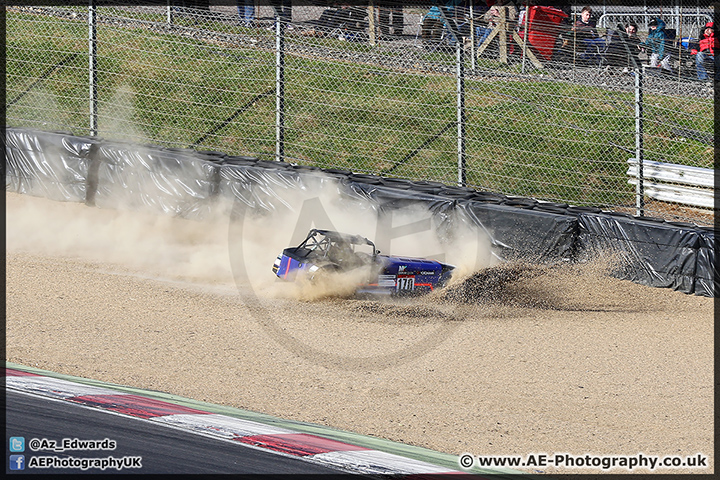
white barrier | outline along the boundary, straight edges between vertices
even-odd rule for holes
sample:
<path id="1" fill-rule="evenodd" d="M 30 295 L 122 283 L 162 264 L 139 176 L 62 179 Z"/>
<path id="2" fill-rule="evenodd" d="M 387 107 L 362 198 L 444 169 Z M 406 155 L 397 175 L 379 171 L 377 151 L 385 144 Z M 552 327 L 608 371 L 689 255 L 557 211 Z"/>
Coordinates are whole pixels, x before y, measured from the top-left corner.
<path id="1" fill-rule="evenodd" d="M 653 161 L 643 161 L 643 184 L 645 194 L 652 199 L 703 208 L 714 208 L 715 203 L 714 199 L 715 169 L 687 166 Z M 633 185 L 637 185 L 637 160 L 631 157 L 628 161 L 629 167 L 627 173 L 631 178 L 627 181 Z"/>

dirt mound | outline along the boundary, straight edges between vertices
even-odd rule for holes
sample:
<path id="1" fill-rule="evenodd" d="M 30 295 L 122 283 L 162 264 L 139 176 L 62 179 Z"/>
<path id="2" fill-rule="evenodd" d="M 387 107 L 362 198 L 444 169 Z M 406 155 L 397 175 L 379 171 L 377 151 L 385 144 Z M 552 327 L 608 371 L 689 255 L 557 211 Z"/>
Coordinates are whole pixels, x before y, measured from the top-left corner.
<path id="1" fill-rule="evenodd" d="M 599 311 L 636 310 L 646 308 L 623 301 L 629 291 L 635 291 L 641 286 L 613 277 L 612 273 L 617 267 L 617 261 L 611 256 L 593 261 L 574 264 L 540 265 L 522 261 L 504 263 L 478 271 L 466 278 L 447 287 L 440 295 L 441 300 L 450 304 L 463 305 L 495 306 L 584 312 Z"/>
<path id="2" fill-rule="evenodd" d="M 548 275 L 551 267 L 520 262 L 516 263 L 506 263 L 484 269 L 476 272 L 460 282 L 449 286 L 441 295 L 443 300 L 455 303 L 499 303 L 511 305 L 540 307 L 547 304 L 547 299 L 537 299 L 519 298 L 519 290 L 518 285 L 524 281 L 541 276 Z M 530 305 L 525 304 L 530 300 Z"/>

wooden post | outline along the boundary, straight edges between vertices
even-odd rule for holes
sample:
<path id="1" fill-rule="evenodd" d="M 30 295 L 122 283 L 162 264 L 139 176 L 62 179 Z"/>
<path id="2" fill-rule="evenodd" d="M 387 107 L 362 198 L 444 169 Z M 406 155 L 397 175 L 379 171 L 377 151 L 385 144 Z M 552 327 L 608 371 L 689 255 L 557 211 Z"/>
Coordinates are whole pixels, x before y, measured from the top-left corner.
<path id="1" fill-rule="evenodd" d="M 483 42 L 478 48 L 476 55 L 479 57 L 485 50 L 490 44 L 495 37 L 496 36 L 497 36 L 500 29 L 500 26 L 496 26 L 486 38 Z"/>
<path id="2" fill-rule="evenodd" d="M 375 13 L 374 2 L 373 0 L 369 0 L 368 11 L 368 26 L 369 42 L 371 46 L 376 46 L 375 23 Z"/>
<path id="3" fill-rule="evenodd" d="M 499 61 L 506 64 L 508 63 L 507 52 L 507 28 L 505 12 L 507 10 L 504 8 L 499 8 Z"/>

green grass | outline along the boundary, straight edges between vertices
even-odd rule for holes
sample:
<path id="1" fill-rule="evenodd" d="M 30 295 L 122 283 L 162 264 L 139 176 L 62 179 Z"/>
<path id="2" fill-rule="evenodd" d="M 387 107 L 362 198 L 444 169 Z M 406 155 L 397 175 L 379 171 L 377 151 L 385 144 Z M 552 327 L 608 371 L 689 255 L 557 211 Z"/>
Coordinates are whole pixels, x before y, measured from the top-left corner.
<path id="1" fill-rule="evenodd" d="M 234 119 L 196 148 L 237 154 L 273 155 L 275 138 L 275 53 L 270 49 L 224 45 L 191 38 L 158 34 L 143 28 L 114 29 L 98 28 L 99 135 L 105 138 L 183 147 L 190 146 L 234 115 Z M 520 80 L 466 80 L 466 145 L 469 185 L 509 194 L 595 205 L 633 205 L 634 187 L 627 183 L 627 162 L 635 148 L 633 93 L 559 82 Z M 336 60 L 323 60 L 288 54 L 286 58 L 286 155 L 299 163 L 373 173 L 390 172 L 390 176 L 456 182 L 457 142 L 455 125 L 439 135 L 456 117 L 456 82 L 452 73 L 402 72 L 386 67 Z M 19 101 L 7 108 L 7 124 L 88 135 L 87 25 L 83 22 L 7 12 L 7 101 L 30 89 Z M 645 158 L 712 168 L 713 150 L 695 139 L 680 139 L 672 133 L 676 126 L 713 135 L 713 101 L 645 94 Z M 350 53 L 367 50 L 367 45 L 330 39 L 302 39 L 315 44 Z M 65 66 L 52 70 L 58 61 L 73 52 L 79 55 Z M 230 33 L 242 32 L 242 28 L 218 24 L 217 28 Z M 453 56 L 434 52 L 426 60 L 447 60 Z M 247 103 L 270 90 L 272 94 Z M 44 73 L 48 76 L 30 88 Z"/>

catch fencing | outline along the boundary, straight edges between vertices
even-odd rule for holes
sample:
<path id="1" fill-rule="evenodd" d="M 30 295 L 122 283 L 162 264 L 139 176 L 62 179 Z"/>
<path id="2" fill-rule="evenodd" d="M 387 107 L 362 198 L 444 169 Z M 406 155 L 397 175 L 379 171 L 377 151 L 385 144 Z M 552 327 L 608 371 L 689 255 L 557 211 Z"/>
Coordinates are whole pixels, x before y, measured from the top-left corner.
<path id="1" fill-rule="evenodd" d="M 536 52 L 537 63 L 529 60 L 533 50 L 508 41 L 508 59 L 501 63 L 492 47 L 479 56 L 475 35 L 463 39 L 462 21 L 476 20 L 461 11 L 443 12 L 443 30 L 436 40 L 422 36 L 428 9 L 404 7 L 404 29 L 387 32 L 378 8 L 354 7 L 352 14 L 322 7 L 296 6 L 278 18 L 271 7 L 254 8 L 254 19 L 243 18 L 236 7 L 193 8 L 126 6 L 48 7 L 6 6 L 6 121 L 8 125 L 170 147 L 222 152 L 355 172 L 460 185 L 479 190 L 580 206 L 589 206 L 712 225 L 714 209 L 661 200 L 646 194 L 643 162 L 659 162 L 698 168 L 714 168 L 714 85 L 697 81 L 693 67 L 680 55 L 671 74 L 614 65 L 585 65 L 578 61 L 559 63 Z M 633 178 L 628 177 L 628 158 L 640 159 Z M 328 11 L 345 22 L 327 24 Z"/>

